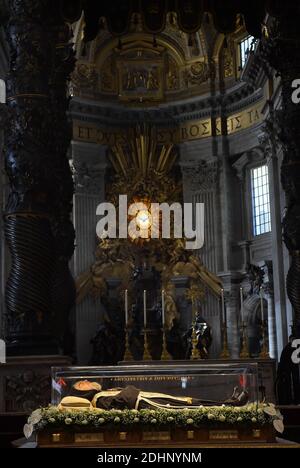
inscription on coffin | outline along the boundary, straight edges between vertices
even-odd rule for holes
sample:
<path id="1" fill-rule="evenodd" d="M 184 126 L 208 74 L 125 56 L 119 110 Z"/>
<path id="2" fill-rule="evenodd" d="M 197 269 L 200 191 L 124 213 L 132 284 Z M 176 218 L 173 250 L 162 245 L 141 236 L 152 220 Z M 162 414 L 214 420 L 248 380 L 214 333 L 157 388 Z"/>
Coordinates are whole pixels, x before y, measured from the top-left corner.
<path id="1" fill-rule="evenodd" d="M 77 433 L 79 434 L 75 434 L 75 442 L 104 442 L 104 434 L 102 433 Z"/>
<path id="2" fill-rule="evenodd" d="M 143 432 L 143 441 L 167 441 L 171 439 L 171 436 L 169 431 L 164 431 L 156 432 L 152 431 L 154 432 Z"/>
<path id="3" fill-rule="evenodd" d="M 225 440 L 223 439 L 232 440 L 238 440 L 238 431 L 236 430 L 210 430 L 209 433 L 209 439 L 212 440 Z"/>

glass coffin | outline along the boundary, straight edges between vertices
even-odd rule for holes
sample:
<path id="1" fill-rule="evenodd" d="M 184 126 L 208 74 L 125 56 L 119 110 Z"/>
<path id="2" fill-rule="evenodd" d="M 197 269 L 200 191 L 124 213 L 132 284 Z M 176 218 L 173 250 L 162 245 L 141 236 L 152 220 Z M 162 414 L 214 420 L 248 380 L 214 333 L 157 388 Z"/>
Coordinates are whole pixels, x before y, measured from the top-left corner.
<path id="1" fill-rule="evenodd" d="M 60 405 L 71 401 L 70 407 L 77 401 L 77 397 L 83 398 L 90 401 L 92 406 L 105 409 L 118 409 L 173 408 L 197 407 L 201 405 L 220 405 L 241 406 L 258 400 L 257 369 L 257 364 L 219 364 L 197 363 L 190 362 L 190 364 L 140 365 L 105 367 L 72 367 L 64 368 L 56 367 L 52 368 L 52 405 Z M 76 397 L 72 401 L 66 397 Z"/>

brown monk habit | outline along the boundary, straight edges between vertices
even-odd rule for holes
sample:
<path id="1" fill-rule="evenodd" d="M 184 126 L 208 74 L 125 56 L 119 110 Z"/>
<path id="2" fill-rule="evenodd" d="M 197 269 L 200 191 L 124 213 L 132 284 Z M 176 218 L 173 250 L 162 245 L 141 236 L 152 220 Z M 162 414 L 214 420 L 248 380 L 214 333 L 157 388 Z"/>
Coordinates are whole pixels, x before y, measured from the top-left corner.
<path id="1" fill-rule="evenodd" d="M 107 410 L 113 409 L 117 409 L 121 410 L 126 409 L 134 409 L 138 410 L 143 409 L 154 409 L 191 408 L 196 408 L 201 405 L 208 406 L 219 406 L 223 404 L 231 406 L 242 406 L 248 401 L 247 395 L 244 391 L 239 395 L 234 396 L 228 400 L 218 401 L 195 399 L 188 397 L 177 397 L 161 393 L 149 392 L 142 391 L 133 386 L 128 386 L 122 389 L 113 389 L 99 392 L 95 396 L 92 402 L 93 406 L 99 408 Z"/>

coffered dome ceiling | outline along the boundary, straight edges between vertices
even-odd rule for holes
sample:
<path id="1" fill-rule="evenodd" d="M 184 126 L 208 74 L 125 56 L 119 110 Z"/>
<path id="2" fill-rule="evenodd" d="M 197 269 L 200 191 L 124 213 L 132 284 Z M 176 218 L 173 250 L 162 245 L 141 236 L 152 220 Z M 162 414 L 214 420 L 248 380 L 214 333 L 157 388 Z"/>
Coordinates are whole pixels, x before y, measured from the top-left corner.
<path id="1" fill-rule="evenodd" d="M 194 96 L 208 95 L 211 93 L 212 83 L 223 81 L 230 87 L 236 80 L 235 38 L 243 33 L 243 25 L 237 26 L 237 31 L 226 38 L 224 48 L 224 35 L 219 33 L 214 29 L 213 22 L 208 19 L 197 33 L 188 34 L 179 29 L 175 13 L 170 13 L 167 17 L 166 27 L 163 31 L 155 35 L 145 32 L 141 18 L 137 15 L 133 16 L 129 32 L 118 38 L 110 33 L 104 20 L 96 38 L 87 44 L 84 40 L 84 20 L 79 21 L 75 28 L 75 44 L 78 61 L 72 80 L 72 95 L 82 98 L 103 101 L 110 101 L 120 105 L 136 107 L 155 106 L 164 103 L 185 100 Z"/>

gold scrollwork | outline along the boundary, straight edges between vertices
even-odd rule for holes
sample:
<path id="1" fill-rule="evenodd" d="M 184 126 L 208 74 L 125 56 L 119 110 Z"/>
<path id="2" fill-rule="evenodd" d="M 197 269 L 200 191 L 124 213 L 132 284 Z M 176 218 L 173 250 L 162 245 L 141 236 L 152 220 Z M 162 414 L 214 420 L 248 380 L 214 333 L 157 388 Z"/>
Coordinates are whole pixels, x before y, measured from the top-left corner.
<path id="1" fill-rule="evenodd" d="M 143 432 L 143 433 L 142 437 L 143 441 L 167 441 L 171 440 L 171 435 L 169 431 L 150 431 L 148 432 Z"/>
<path id="2" fill-rule="evenodd" d="M 52 442 L 56 443 L 60 442 L 61 438 L 61 434 L 59 433 L 53 433 L 52 436 Z"/>
<path id="3" fill-rule="evenodd" d="M 212 440 L 238 440 L 238 431 L 236 430 L 209 430 L 209 439 Z"/>
<path id="4" fill-rule="evenodd" d="M 75 442 L 79 443 L 82 442 L 104 442 L 104 433 L 100 432 L 94 433 L 76 433 L 75 436 Z"/>

